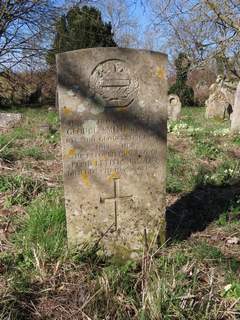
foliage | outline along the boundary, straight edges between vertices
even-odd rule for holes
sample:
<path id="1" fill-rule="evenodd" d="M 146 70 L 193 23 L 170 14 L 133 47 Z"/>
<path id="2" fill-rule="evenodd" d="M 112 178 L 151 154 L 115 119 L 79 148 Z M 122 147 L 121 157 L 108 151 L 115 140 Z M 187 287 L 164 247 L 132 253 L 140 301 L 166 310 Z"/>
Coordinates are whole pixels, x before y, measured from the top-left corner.
<path id="1" fill-rule="evenodd" d="M 192 88 L 187 85 L 188 73 L 190 66 L 190 61 L 185 53 L 180 53 L 175 61 L 176 73 L 176 82 L 170 88 L 168 93 L 171 94 L 175 94 L 179 96 L 180 100 L 184 106 L 193 106 L 194 102 L 194 92 Z"/>
<path id="2" fill-rule="evenodd" d="M 55 54 L 58 53 L 74 50 L 85 48 L 100 47 L 115 47 L 116 44 L 113 38 L 112 27 L 110 22 L 108 23 L 103 22 L 101 12 L 97 9 L 93 7 L 83 6 L 82 8 L 75 6 L 70 8 L 66 15 L 61 16 L 61 17 L 57 22 L 55 28 L 55 38 L 53 43 L 52 48 L 48 53 L 46 58 L 48 63 L 51 64 L 55 64 Z"/>
<path id="3" fill-rule="evenodd" d="M 153 12 L 155 16 L 155 24 L 160 26 L 164 24 L 171 50 L 174 48 L 178 53 L 180 50 L 188 53 L 194 66 L 213 66 L 214 60 L 218 60 L 218 68 L 220 61 L 222 66 L 220 71 L 226 75 L 230 73 L 235 77 L 240 77 L 239 50 L 240 29 L 239 22 L 240 9 L 239 0 L 224 1 L 220 0 L 189 1 L 181 0 L 169 1 L 159 0 L 154 2 L 153 8 Z"/>
<path id="4" fill-rule="evenodd" d="M 31 62 L 32 63 L 35 58 L 39 58 L 43 52 L 44 47 L 46 44 L 44 37 L 56 14 L 57 8 L 53 6 L 53 1 L 49 0 L 28 0 L 14 1 L 4 0 L 0 2 L 0 21 L 1 19 L 0 28 L 0 74 L 7 76 L 8 71 L 21 64 Z"/>

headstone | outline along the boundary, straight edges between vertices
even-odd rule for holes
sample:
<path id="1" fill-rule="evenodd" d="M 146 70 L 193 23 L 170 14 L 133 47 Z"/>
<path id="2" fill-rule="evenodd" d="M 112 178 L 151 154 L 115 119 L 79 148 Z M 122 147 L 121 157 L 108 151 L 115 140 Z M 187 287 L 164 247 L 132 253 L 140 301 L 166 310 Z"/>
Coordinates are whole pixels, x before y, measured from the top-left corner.
<path id="1" fill-rule="evenodd" d="M 229 119 L 232 115 L 234 100 L 236 89 L 236 81 L 230 80 L 226 78 L 225 79 L 222 75 L 218 75 L 215 83 L 211 85 L 209 89 L 210 95 L 208 99 L 206 100 L 205 104 L 207 108 L 206 111 L 206 118 L 211 118 L 215 117 L 224 119 L 225 118 Z"/>
<path id="2" fill-rule="evenodd" d="M 218 90 L 210 94 L 209 98 L 205 101 L 206 109 L 205 116 L 207 119 L 212 118 L 217 118 L 222 119 L 229 118 L 231 113 L 231 107 L 224 95 L 221 91 Z"/>
<path id="3" fill-rule="evenodd" d="M 232 116 L 231 119 L 231 131 L 234 132 L 240 132 L 240 83 L 239 81 L 236 92 L 235 97 L 234 103 Z"/>
<path id="4" fill-rule="evenodd" d="M 67 217 L 68 240 L 70 245 L 99 245 L 105 254 L 114 256 L 120 259 L 136 259 L 142 256 L 144 249 L 156 247 L 160 240 L 164 241 L 165 231 L 165 199 L 166 159 L 167 81 L 166 77 L 167 57 L 161 53 L 139 50 L 116 48 L 95 48 L 73 51 L 57 55 L 58 88 L 59 109 L 61 120 L 61 130 L 64 170 L 64 182 Z"/>
<path id="5" fill-rule="evenodd" d="M 216 79 L 218 86 L 219 90 L 223 93 L 225 97 L 227 102 L 233 107 L 234 103 L 234 99 L 237 85 L 236 81 L 232 80 L 229 79 L 221 76 L 218 76 L 217 81 Z"/>
<path id="6" fill-rule="evenodd" d="M 226 100 L 232 107 L 233 108 L 234 103 L 234 99 L 236 91 L 236 87 L 234 91 L 232 88 L 225 86 L 221 88 L 221 91 L 224 95 L 226 99 Z"/>
<path id="7" fill-rule="evenodd" d="M 168 97 L 168 119 L 171 120 L 175 121 L 179 119 L 180 118 L 181 110 L 181 102 L 178 96 L 174 94 L 170 94 Z"/>
<path id="8" fill-rule="evenodd" d="M 19 123 L 22 118 L 22 114 L 16 113 L 0 113 L 0 130 L 5 130 L 13 127 Z"/>

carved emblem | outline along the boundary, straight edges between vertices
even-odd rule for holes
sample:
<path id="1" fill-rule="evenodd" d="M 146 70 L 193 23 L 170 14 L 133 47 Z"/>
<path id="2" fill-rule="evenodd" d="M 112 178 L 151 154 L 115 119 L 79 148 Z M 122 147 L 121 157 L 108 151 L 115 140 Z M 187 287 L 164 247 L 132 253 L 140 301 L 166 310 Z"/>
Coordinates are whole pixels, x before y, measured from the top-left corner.
<path id="1" fill-rule="evenodd" d="M 89 85 L 91 92 L 96 98 L 100 98 L 103 102 L 105 107 L 114 108 L 125 108 L 129 106 L 134 100 L 137 94 L 139 84 L 136 78 L 132 76 L 130 71 L 125 61 L 114 59 L 105 61 L 97 65 L 93 71 L 90 77 Z"/>

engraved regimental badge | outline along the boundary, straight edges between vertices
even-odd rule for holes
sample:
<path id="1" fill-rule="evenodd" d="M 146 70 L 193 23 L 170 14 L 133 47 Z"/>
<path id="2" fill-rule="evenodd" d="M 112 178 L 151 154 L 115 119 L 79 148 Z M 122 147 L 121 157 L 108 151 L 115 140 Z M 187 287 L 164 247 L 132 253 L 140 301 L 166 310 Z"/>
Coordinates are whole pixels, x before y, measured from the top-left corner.
<path id="1" fill-rule="evenodd" d="M 131 73 L 126 63 L 121 60 L 113 59 L 102 62 L 95 67 L 91 74 L 89 84 L 90 90 L 93 95 L 97 98 L 103 101 L 104 106 L 110 108 L 126 108 L 133 102 L 136 97 L 139 85 L 137 80 Z"/>

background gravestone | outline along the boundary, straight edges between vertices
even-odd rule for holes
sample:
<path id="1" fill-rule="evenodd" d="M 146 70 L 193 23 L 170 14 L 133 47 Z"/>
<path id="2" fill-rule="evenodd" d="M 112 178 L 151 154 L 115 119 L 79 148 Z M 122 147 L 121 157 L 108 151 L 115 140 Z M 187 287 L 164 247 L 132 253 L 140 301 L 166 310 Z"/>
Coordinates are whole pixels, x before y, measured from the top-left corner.
<path id="1" fill-rule="evenodd" d="M 164 241 L 165 231 L 164 213 L 165 203 L 165 185 L 167 98 L 167 89 L 166 70 L 167 58 L 165 54 L 141 50 L 110 48 L 92 48 L 64 53 L 57 55 L 58 85 L 58 100 L 61 119 L 61 130 L 63 153 L 65 199 L 67 214 L 68 239 L 70 244 L 101 244 L 106 253 L 123 259 L 136 258 L 142 255 L 144 248 L 156 245 L 156 239 Z"/>
<path id="2" fill-rule="evenodd" d="M 233 109 L 235 92 L 236 92 L 236 81 L 232 81 L 228 79 L 223 78 L 223 76 L 219 75 L 217 76 L 216 82 L 211 85 L 209 89 L 210 94 L 208 99 L 205 102 L 206 108 L 205 117 L 208 118 L 214 118 L 214 117 L 223 119 L 226 118 L 228 119 L 231 118 Z"/>
<path id="3" fill-rule="evenodd" d="M 22 114 L 16 113 L 0 113 L 0 131 L 3 130 L 5 130 L 11 128 L 15 126 L 20 122 L 22 118 Z"/>
<path id="4" fill-rule="evenodd" d="M 168 119 L 171 120 L 175 121 L 179 119 L 180 118 L 181 110 L 181 102 L 178 96 L 174 94 L 170 94 L 168 97 Z"/>
<path id="5" fill-rule="evenodd" d="M 220 91 L 216 91 L 212 93 L 211 93 L 209 97 L 205 102 L 206 108 L 205 114 L 205 118 L 209 119 L 212 118 L 217 118 L 222 119 L 231 117 L 230 116 L 230 106 L 226 99 L 224 94 Z"/>
<path id="6" fill-rule="evenodd" d="M 239 81 L 235 95 L 234 105 L 233 107 L 233 111 L 231 119 L 231 131 L 234 132 L 240 132 L 240 83 Z"/>

